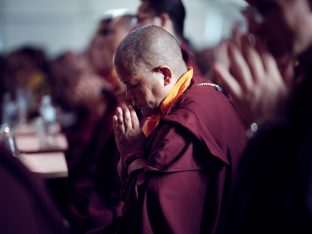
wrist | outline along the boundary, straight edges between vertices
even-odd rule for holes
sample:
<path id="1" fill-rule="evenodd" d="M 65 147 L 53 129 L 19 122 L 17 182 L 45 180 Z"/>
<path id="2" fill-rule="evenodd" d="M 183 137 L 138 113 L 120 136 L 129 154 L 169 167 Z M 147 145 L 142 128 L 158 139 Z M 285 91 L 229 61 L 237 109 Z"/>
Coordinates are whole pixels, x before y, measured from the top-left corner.
<path id="1" fill-rule="evenodd" d="M 127 170 L 128 175 L 129 175 L 133 172 L 140 169 L 144 168 L 146 165 L 146 160 L 143 158 L 138 158 L 136 159 L 129 164 Z"/>
<path id="2" fill-rule="evenodd" d="M 142 149 L 137 149 L 139 150 L 134 150 L 123 155 L 122 155 L 121 159 L 122 157 L 123 166 L 124 164 L 125 168 L 128 168 L 131 163 L 138 159 L 144 159 L 144 150 Z"/>

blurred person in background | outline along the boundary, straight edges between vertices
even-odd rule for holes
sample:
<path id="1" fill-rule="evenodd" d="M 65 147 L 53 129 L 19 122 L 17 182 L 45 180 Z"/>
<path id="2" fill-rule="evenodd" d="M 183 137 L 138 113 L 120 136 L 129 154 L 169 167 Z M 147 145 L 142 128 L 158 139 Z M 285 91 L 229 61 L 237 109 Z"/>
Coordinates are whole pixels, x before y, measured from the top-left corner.
<path id="1" fill-rule="evenodd" d="M 92 68 L 90 67 L 87 59 L 82 55 L 70 51 L 66 51 L 52 62 L 52 91 L 54 99 L 65 109 L 81 109 L 94 112 L 95 115 L 99 115 L 103 112 L 104 106 L 96 104 L 101 104 L 100 94 L 103 87 L 111 91 L 112 87 L 108 82 L 101 80 L 99 76 L 93 72 Z M 90 89 L 84 87 L 89 85 Z M 93 107 L 90 103 L 94 103 Z"/>
<path id="2" fill-rule="evenodd" d="M 105 35 L 107 31 L 108 26 L 111 21 L 113 17 L 111 16 L 107 16 L 107 17 L 103 19 L 99 22 L 95 33 L 91 39 L 91 40 L 85 53 L 88 59 L 90 64 L 95 72 L 104 79 L 110 79 L 111 72 L 112 68 L 111 62 L 109 61 L 111 56 L 109 55 L 112 53 L 106 45 L 102 35 Z"/>
<path id="3" fill-rule="evenodd" d="M 254 21 L 253 27 L 254 31 L 260 39 L 252 40 L 247 36 L 242 38 L 241 48 L 234 43 L 229 45 L 228 49 L 231 66 L 227 68 L 221 64 L 215 65 L 215 73 L 224 83 L 227 90 L 238 109 L 246 125 L 251 124 L 253 135 L 243 155 L 228 203 L 224 210 L 224 221 L 220 226 L 220 233 L 290 233 L 312 233 L 312 168 L 311 145 L 312 137 L 311 94 L 312 82 L 311 78 L 312 50 L 312 0 L 249 0 L 248 16 Z M 283 65 L 297 58 L 302 72 L 298 78 L 295 73 L 290 72 L 283 73 Z"/>
<path id="4" fill-rule="evenodd" d="M 101 20 L 99 24 L 98 28 L 94 36 L 91 41 L 90 45 L 87 51 L 88 58 L 93 68 L 101 77 L 112 85 L 115 92 L 118 93 L 122 93 L 124 90 L 123 84 L 119 80 L 116 75 L 113 68 L 113 64 L 112 60 L 115 50 L 120 42 L 129 32 L 132 28 L 135 22 L 135 16 L 130 14 L 126 14 L 124 15 L 116 16 Z"/>
<path id="5" fill-rule="evenodd" d="M 217 78 L 219 77 L 214 76 L 213 73 L 213 65 L 216 63 L 221 63 L 225 66 L 228 67 L 229 65 L 229 61 L 227 53 L 227 45 L 230 40 L 239 41 L 240 38 L 246 30 L 244 30 L 244 25 L 247 24 L 245 19 L 245 21 L 237 21 L 233 23 L 232 29 L 229 38 L 225 38 L 221 40 L 218 44 L 212 47 L 204 49 L 197 51 L 196 55 L 198 63 L 205 76 L 209 77 L 209 79 L 218 84 L 222 86 L 222 83 Z"/>
<path id="6" fill-rule="evenodd" d="M 60 105 L 62 111 L 60 119 L 63 131 L 67 138 L 69 146 L 65 153 L 69 172 L 69 176 L 61 181 L 51 181 L 51 187 L 62 211 L 69 221 L 72 227 L 71 233 L 83 233 L 87 225 L 88 213 L 88 208 L 91 194 L 95 188 L 95 182 L 97 173 L 99 173 L 100 161 L 108 160 L 107 164 L 111 166 L 108 169 L 113 171 L 113 164 L 110 160 L 114 160 L 109 153 L 114 146 L 109 141 L 112 131 L 110 131 L 111 125 L 111 119 L 108 114 L 115 110 L 116 101 L 112 92 L 112 87 L 95 73 L 89 65 L 88 60 L 82 55 L 71 52 L 66 52 L 55 60 L 52 65 L 52 95 L 56 103 Z M 98 152 L 100 146 L 107 147 L 106 152 Z M 114 175 L 112 171 L 109 178 L 114 182 Z M 104 173 L 108 172 L 106 169 Z"/>
<path id="7" fill-rule="evenodd" d="M 116 217 L 121 216 L 122 207 L 121 198 L 120 184 L 110 182 L 115 174 L 116 177 L 116 164 L 119 158 L 116 147 L 112 130 L 112 116 L 114 109 L 110 109 L 107 115 L 107 122 L 103 123 L 101 129 L 97 130 L 100 132 L 110 132 L 110 142 L 105 147 L 98 139 L 98 154 L 103 155 L 105 154 L 107 159 L 102 161 L 99 167 L 96 179 L 96 191 L 92 194 L 89 205 L 89 227 L 90 233 L 100 233 L 104 230 L 109 229 L 109 225 L 118 223 Z M 102 44 L 101 50 L 92 52 L 99 54 L 98 62 L 102 61 L 102 67 L 108 69 L 106 75 L 101 77 L 106 81 L 113 86 L 112 90 L 115 98 L 115 105 L 119 104 L 124 101 L 125 87 L 123 83 L 117 78 L 112 61 L 116 49 L 119 44 L 132 29 L 135 17 L 133 15 L 125 13 L 111 18 L 110 22 L 104 27 L 101 22 L 95 36 Z M 110 200 L 111 204 L 108 203 Z"/>
<path id="8" fill-rule="evenodd" d="M 180 0 L 142 0 L 137 10 L 137 27 L 145 25 L 155 25 L 163 28 L 171 34 L 175 36 L 179 43 L 182 50 L 184 60 L 189 67 L 193 67 L 195 75 L 201 76 L 201 71 L 198 66 L 196 62 L 195 57 L 191 48 L 188 42 L 185 37 L 184 32 L 184 23 L 186 15 L 186 11 L 183 2 Z"/>
<path id="9" fill-rule="evenodd" d="M 47 75 L 49 71 L 49 63 L 44 51 L 40 48 L 29 46 L 25 46 L 15 50 L 11 52 L 7 55 L 7 67 L 8 71 L 6 83 L 8 86 L 8 91 L 16 101 L 19 108 L 24 109 L 18 111 L 25 111 L 26 118 L 28 117 L 32 117 L 38 114 L 38 108 L 40 104 L 42 96 L 49 93 L 50 91 L 49 83 Z"/>
<path id="10" fill-rule="evenodd" d="M 60 199 L 61 205 L 66 208 L 66 212 L 73 226 L 73 233 L 83 233 L 87 231 L 94 233 L 106 228 L 114 222 L 121 214 L 122 204 L 120 194 L 120 187 L 119 178 L 116 172 L 116 167 L 119 156 L 116 149 L 112 126 L 112 117 L 118 103 L 123 100 L 123 86 L 114 74 L 112 62 L 114 51 L 118 44 L 132 27 L 133 16 L 128 15 L 114 17 L 100 22 L 99 27 L 86 53 L 80 55 L 69 52 L 58 58 L 54 65 L 54 95 L 59 100 L 65 110 L 70 110 L 74 114 L 75 124 L 63 128 L 69 142 L 69 149 L 66 153 L 69 169 L 69 178 L 63 189 L 64 193 Z"/>

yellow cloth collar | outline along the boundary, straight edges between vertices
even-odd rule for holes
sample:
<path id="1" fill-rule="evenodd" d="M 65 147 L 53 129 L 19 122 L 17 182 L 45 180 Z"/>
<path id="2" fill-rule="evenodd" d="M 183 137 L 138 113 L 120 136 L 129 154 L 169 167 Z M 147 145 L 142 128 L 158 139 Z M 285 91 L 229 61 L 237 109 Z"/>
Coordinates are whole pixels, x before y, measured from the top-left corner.
<path id="1" fill-rule="evenodd" d="M 153 115 L 146 120 L 143 127 L 143 132 L 146 137 L 148 137 L 153 131 L 157 126 L 161 117 L 166 115 L 170 113 L 171 109 L 178 100 L 182 94 L 186 91 L 192 79 L 193 75 L 193 69 L 188 67 L 188 71 L 182 75 L 173 88 L 169 93 L 166 98 L 162 101 L 160 106 L 161 114 Z"/>

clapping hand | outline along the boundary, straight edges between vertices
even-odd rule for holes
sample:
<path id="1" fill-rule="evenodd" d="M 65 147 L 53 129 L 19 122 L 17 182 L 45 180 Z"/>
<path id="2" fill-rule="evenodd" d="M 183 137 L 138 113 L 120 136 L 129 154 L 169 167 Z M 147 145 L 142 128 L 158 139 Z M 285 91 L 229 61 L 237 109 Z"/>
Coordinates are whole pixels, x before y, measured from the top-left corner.
<path id="1" fill-rule="evenodd" d="M 214 66 L 214 75 L 219 79 L 232 100 L 243 120 L 247 126 L 253 122 L 270 117 L 278 112 L 278 108 L 282 105 L 288 96 L 289 90 L 289 85 L 287 80 L 282 77 L 277 65 L 277 62 L 261 43 L 257 41 L 257 47 L 248 36 L 243 36 L 239 47 L 236 43 L 230 42 L 228 44 L 228 58 L 231 66 L 227 67 L 221 63 L 216 63 Z"/>

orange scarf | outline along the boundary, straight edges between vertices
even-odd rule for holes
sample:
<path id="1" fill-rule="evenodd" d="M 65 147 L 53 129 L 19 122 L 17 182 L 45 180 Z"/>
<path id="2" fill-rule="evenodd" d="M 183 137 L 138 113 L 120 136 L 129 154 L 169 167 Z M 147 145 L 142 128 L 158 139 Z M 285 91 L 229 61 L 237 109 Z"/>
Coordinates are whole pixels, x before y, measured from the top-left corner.
<path id="1" fill-rule="evenodd" d="M 186 91 L 192 79 L 193 75 L 193 69 L 188 67 L 188 71 L 184 74 L 181 77 L 177 82 L 173 88 L 164 100 L 162 101 L 160 106 L 161 114 L 153 115 L 146 120 L 143 127 L 143 132 L 146 137 L 148 137 L 153 131 L 157 126 L 159 122 L 161 117 L 166 115 L 170 113 L 171 109 L 178 100 L 181 95 Z"/>

